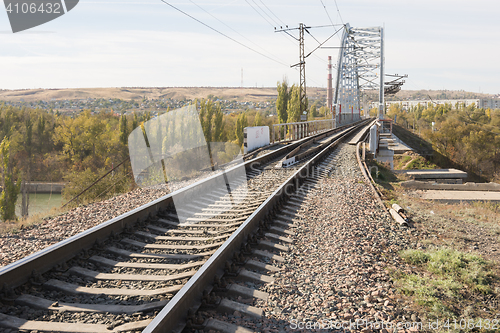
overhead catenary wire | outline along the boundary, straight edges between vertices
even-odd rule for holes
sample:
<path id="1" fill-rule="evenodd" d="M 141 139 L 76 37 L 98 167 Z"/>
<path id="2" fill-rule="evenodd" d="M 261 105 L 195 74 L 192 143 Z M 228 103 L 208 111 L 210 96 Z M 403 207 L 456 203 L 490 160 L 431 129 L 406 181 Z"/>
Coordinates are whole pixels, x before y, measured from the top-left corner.
<path id="1" fill-rule="evenodd" d="M 160 0 L 160 1 L 176 10 L 194 20 L 201 24 L 217 33 L 246 48 L 272 61 L 288 67 L 288 65 L 278 60 L 272 58 L 267 55 L 260 52 L 246 45 L 231 37 L 216 29 L 196 18 L 184 11 L 168 2 L 164 0 Z"/>
<path id="2" fill-rule="evenodd" d="M 262 12 L 263 13 L 268 17 L 274 22 L 276 23 L 274 24 L 280 24 L 272 17 L 264 10 L 263 10 L 255 0 L 251 0 Z"/>
<path id="3" fill-rule="evenodd" d="M 329 37 L 322 43 L 321 43 L 318 41 L 319 44 L 315 49 L 305 56 L 305 58 L 309 57 L 311 54 L 319 48 L 325 43 L 329 40 L 334 36 L 338 34 L 337 33 L 343 29 L 343 27 L 339 29 L 336 32 Z"/>
<path id="4" fill-rule="evenodd" d="M 334 0 L 335 5 L 340 19 L 342 24 L 343 25 L 345 26 L 344 22 L 341 15 L 338 5 L 336 0 Z"/>
<path id="5" fill-rule="evenodd" d="M 266 13 L 262 9 L 254 0 L 250 0 L 256 5 L 254 6 L 247 0 L 244 1 L 260 16 L 265 20 L 268 24 L 276 29 L 276 26 L 280 26 L 280 24 L 274 24 L 272 23 L 258 10 L 254 7 L 256 6 L 264 13 L 274 21 L 276 22 L 274 23 L 278 23 L 273 19 Z M 298 41 L 298 38 L 297 38 L 289 33 L 290 32 L 285 31 L 285 33 L 296 41 Z M 316 58 L 325 63 L 327 61 L 323 59 L 314 55 Z M 274 16 L 286 26 L 281 19 L 280 19 L 273 13 Z M 266 8 L 268 8 L 267 5 Z M 291 42 L 294 43 L 296 42 Z"/>
<path id="6" fill-rule="evenodd" d="M 281 22 L 281 24 L 286 26 L 286 25 L 272 10 L 261 0 L 259 0 L 266 8 L 274 17 L 276 17 L 277 20 Z"/>
<path id="7" fill-rule="evenodd" d="M 321 3 L 324 9 L 331 24 L 334 25 L 334 23 L 323 1 L 324 0 L 320 0 Z M 340 35 L 337 35 L 339 39 L 340 42 L 341 38 Z"/>
<path id="8" fill-rule="evenodd" d="M 321 3 L 324 9 L 331 24 L 334 25 L 334 24 L 328 12 L 324 3 L 323 4 L 323 0 L 320 0 Z"/>
<path id="9" fill-rule="evenodd" d="M 212 17 L 225 26 L 248 41 L 249 42 L 258 47 L 265 52 L 269 53 L 271 55 L 277 59 L 279 59 L 279 57 L 266 50 L 246 37 L 221 20 L 219 19 L 208 11 L 193 1 L 191 0 L 189 0 L 189 1 L 202 10 Z"/>
<path id="10" fill-rule="evenodd" d="M 279 60 L 274 59 L 267 55 L 231 37 L 217 29 L 200 20 L 179 8 L 170 3 L 165 0 L 159 0 L 177 11 L 199 23 L 213 31 L 249 50 L 262 56 L 272 61 L 284 66 L 289 67 L 287 64 Z M 274 25 L 259 12 L 252 4 L 245 0 L 250 7 L 255 11 L 269 24 L 274 27 Z M 224 23 L 209 13 L 213 17 L 223 24 L 243 37 L 252 43 L 255 44 Z M 313 56 L 326 63 L 327 61 L 313 54 Z M 283 22 L 275 14 L 270 11 L 279 21 Z M 190 0 L 194 4 L 201 9 L 208 13 L 208 12 Z M 319 84 L 319 83 L 307 76 L 309 80 Z M 321 27 L 326 27 L 331 25 L 325 26 L 318 26 Z M 296 38 L 291 35 L 291 37 Z M 252 2 L 256 2 L 252 0 Z"/>
<path id="11" fill-rule="evenodd" d="M 270 24 L 268 25 L 274 26 L 274 24 L 269 21 L 264 15 L 253 6 L 252 5 L 248 0 L 245 0 L 246 3 L 260 16 L 268 23 Z M 255 5 L 255 2 L 253 0 L 251 1 L 254 2 Z"/>

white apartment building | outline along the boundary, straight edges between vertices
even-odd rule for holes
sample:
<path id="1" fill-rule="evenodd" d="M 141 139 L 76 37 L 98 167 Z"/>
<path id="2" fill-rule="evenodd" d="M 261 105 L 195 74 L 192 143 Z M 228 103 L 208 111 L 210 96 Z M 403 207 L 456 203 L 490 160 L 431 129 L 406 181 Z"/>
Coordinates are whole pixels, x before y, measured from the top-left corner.
<path id="1" fill-rule="evenodd" d="M 500 109 L 500 98 L 495 98 L 491 99 L 457 99 L 449 100 L 451 99 L 441 100 L 417 100 L 395 101 L 386 101 L 386 108 L 393 104 L 401 104 L 404 110 L 408 110 L 412 107 L 416 107 L 420 104 L 421 106 L 426 107 L 430 103 L 437 105 L 448 104 L 454 106 L 458 103 L 461 104 L 465 104 L 466 107 L 473 105 L 477 108 L 481 108 L 488 109 L 486 108 L 495 109 Z M 373 102 L 370 104 L 370 108 L 378 108 L 378 102 Z"/>

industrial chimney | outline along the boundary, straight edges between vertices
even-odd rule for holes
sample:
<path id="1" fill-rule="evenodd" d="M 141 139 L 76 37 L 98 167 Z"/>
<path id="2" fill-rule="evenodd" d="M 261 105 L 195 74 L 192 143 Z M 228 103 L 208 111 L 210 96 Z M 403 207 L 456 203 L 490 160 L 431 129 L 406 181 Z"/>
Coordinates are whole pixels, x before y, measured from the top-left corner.
<path id="1" fill-rule="evenodd" d="M 330 112 L 332 112 L 333 91 L 332 86 L 332 67 L 331 56 L 328 56 L 328 62 L 327 81 L 327 106 Z"/>

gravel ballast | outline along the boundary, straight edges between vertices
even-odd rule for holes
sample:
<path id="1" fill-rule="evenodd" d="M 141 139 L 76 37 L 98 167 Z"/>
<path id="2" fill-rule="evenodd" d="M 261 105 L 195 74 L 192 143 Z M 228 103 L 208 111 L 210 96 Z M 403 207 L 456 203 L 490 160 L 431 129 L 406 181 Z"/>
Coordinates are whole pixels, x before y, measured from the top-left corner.
<path id="1" fill-rule="evenodd" d="M 0 235 L 0 266 L 4 266 L 27 256 L 106 221 L 132 210 L 169 193 L 167 186 L 145 189 L 137 189 L 130 192 L 107 200 L 78 207 L 58 216 L 45 219 L 39 223 L 26 227 L 15 233 L 11 232 Z"/>
<path id="2" fill-rule="evenodd" d="M 255 300 L 254 305 L 264 310 L 263 320 L 255 320 L 235 314 L 219 317 L 220 319 L 258 331 L 266 332 L 319 331 L 326 329 L 333 331 L 391 332 L 408 323 L 419 323 L 420 319 L 407 308 L 406 302 L 400 299 L 390 277 L 391 270 L 403 270 L 407 267 L 398 256 L 397 252 L 410 246 L 408 236 L 412 231 L 400 227 L 383 211 L 374 198 L 370 188 L 360 173 L 355 156 L 355 147 L 342 144 L 332 163 L 335 167 L 329 177 L 321 179 L 314 188 L 309 190 L 305 200 L 294 221 L 298 226 L 289 252 L 282 252 L 285 262 L 278 273 L 269 274 L 275 278 L 275 282 L 263 286 L 261 290 L 270 293 L 269 301 Z M 414 331 L 414 327 L 407 327 L 406 332 Z"/>

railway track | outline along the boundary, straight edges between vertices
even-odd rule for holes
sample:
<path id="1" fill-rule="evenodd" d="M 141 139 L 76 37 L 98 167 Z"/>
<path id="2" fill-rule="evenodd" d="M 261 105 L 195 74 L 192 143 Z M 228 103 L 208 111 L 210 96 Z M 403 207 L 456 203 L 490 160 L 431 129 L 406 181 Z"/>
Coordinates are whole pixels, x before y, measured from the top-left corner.
<path id="1" fill-rule="evenodd" d="M 227 308 L 238 307 L 238 303 L 211 293 L 218 290 L 243 295 L 265 296 L 237 284 L 227 285 L 223 274 L 261 283 L 270 282 L 264 273 L 277 268 L 268 264 L 279 259 L 278 252 L 286 250 L 289 216 L 300 203 L 291 197 L 300 186 L 314 181 L 328 172 L 329 154 L 339 142 L 363 125 L 365 121 L 347 126 L 298 141 L 244 163 L 246 175 L 237 172 L 237 167 L 226 170 L 225 175 L 244 184 L 229 194 L 212 186 L 224 176 L 216 175 L 134 210 L 5 267 L 0 270 L 0 283 L 3 287 L 0 296 L 0 326 L 3 332 L 155 332 L 182 331 L 186 325 L 196 328 L 215 328 L 225 323 L 203 323 L 194 310 L 201 306 Z M 173 207 L 175 196 L 189 197 L 190 202 L 182 207 Z M 290 159 L 290 155 L 299 156 L 292 166 L 284 169 L 283 162 Z M 255 256 L 259 260 L 244 260 L 242 255 Z M 236 264 L 244 264 L 245 269 L 238 269 Z M 311 175 L 314 168 L 320 172 Z"/>

